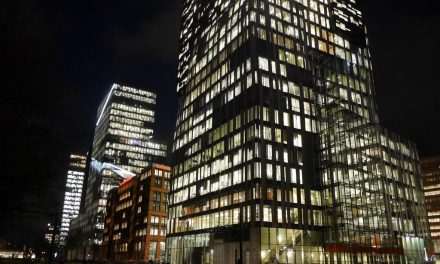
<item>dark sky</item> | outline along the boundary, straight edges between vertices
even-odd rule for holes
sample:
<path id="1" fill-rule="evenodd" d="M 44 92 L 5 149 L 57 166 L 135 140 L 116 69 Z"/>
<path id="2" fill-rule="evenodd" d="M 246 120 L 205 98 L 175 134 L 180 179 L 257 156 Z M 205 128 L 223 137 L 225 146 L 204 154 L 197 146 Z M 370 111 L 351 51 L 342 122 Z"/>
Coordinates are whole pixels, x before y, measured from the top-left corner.
<path id="1" fill-rule="evenodd" d="M 114 81 L 121 81 L 156 91 L 158 95 L 157 122 L 157 139 L 170 141 L 174 125 L 176 104 L 175 96 L 178 40 L 180 19 L 180 0 L 67 1 L 3 0 L 0 4 L 0 68 L 1 92 L 0 98 L 1 137 L 0 238 L 17 244 L 34 243 L 42 236 L 46 224 L 60 210 L 63 193 L 69 152 L 85 153 L 92 139 L 93 126 L 98 105 Z M 418 143 L 421 156 L 440 153 L 438 130 L 440 97 L 438 81 L 440 56 L 439 42 L 440 14 L 430 1 L 361 0 L 369 32 L 376 84 L 377 99 L 381 121 L 384 126 Z"/>

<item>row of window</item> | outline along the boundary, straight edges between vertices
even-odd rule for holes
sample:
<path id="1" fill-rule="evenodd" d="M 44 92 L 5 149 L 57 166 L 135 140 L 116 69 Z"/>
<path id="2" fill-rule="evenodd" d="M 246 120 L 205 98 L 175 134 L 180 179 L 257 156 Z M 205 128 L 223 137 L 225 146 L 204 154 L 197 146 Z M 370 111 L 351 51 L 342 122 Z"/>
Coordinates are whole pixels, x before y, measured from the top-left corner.
<path id="1" fill-rule="evenodd" d="M 183 164 L 179 164 L 176 166 L 177 170 L 175 173 L 177 175 L 185 172 L 198 165 L 201 161 L 206 162 L 223 154 L 227 146 L 225 143 L 228 142 L 228 149 L 231 150 L 238 146 L 256 138 L 262 138 L 266 140 L 274 140 L 277 142 L 287 144 L 286 132 L 280 128 L 271 129 L 271 127 L 255 125 L 253 127 L 249 127 L 243 134 L 243 138 L 240 134 L 235 134 L 229 137 L 228 141 L 222 141 L 218 143 L 211 148 L 207 149 L 202 153 L 200 153 L 192 158 L 188 158 Z M 212 131 L 209 135 L 209 143 L 211 144 L 224 137 L 231 134 L 242 125 L 240 115 L 224 123 Z M 290 124 L 292 122 L 294 128 L 301 129 L 301 117 L 298 115 L 281 112 L 282 120 L 286 124 Z M 267 108 L 263 107 L 262 116 L 263 120 L 269 121 L 274 117 L 277 123 L 280 119 L 278 111 L 271 111 Z M 250 121 L 259 116 L 260 116 L 259 107 L 253 107 L 244 113 L 245 118 Z M 188 146 L 186 153 L 188 157 L 201 149 L 201 144 L 199 140 Z M 308 118 L 304 118 L 305 130 L 311 132 L 317 130 L 316 123 L 314 120 Z M 293 142 L 294 146 L 302 146 L 300 133 L 294 133 L 294 138 Z"/>
<path id="2" fill-rule="evenodd" d="M 110 120 L 116 120 L 122 123 L 126 123 L 125 122 L 134 124 L 138 122 L 148 122 L 153 123 L 155 119 L 154 120 L 154 116 L 151 116 L 146 114 L 142 114 L 124 111 L 125 110 L 111 109 L 110 110 Z"/>
<path id="3" fill-rule="evenodd" d="M 235 208 L 212 213 L 208 213 L 200 216 L 188 218 L 184 220 L 179 220 L 176 218 L 171 218 L 170 223 L 170 228 L 169 232 L 183 232 L 195 230 L 209 229 L 213 229 L 224 226 L 239 224 L 241 215 L 243 222 L 249 222 L 252 220 L 273 223 L 275 218 L 275 223 L 310 224 L 308 225 L 323 226 L 323 216 L 321 210 L 317 210 L 296 208 L 284 209 L 281 207 L 277 207 L 273 210 L 272 206 L 266 205 L 260 206 L 258 203 L 255 207 L 255 217 L 251 217 L 251 206 L 246 206 L 242 208 L 243 212 L 240 213 L 240 208 Z"/>
<path id="4" fill-rule="evenodd" d="M 112 103 L 110 107 L 111 109 L 115 109 L 133 113 L 135 113 L 150 116 L 154 117 L 154 111 L 143 107 L 130 106 L 130 105 L 119 103 Z"/>
<path id="5" fill-rule="evenodd" d="M 131 93 L 118 90 L 114 92 L 114 95 L 142 102 L 145 102 L 151 104 L 156 104 L 155 96 L 154 97 L 150 96 L 143 96 L 136 94 Z M 150 93 L 150 95 L 154 95 L 155 94 Z"/>

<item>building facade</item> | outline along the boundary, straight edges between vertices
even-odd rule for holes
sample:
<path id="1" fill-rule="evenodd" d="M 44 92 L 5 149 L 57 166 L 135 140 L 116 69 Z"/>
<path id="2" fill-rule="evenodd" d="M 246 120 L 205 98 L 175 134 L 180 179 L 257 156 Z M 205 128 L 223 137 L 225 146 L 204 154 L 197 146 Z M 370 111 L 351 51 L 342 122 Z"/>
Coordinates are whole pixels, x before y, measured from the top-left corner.
<path id="1" fill-rule="evenodd" d="M 79 215 L 84 179 L 86 164 L 87 157 L 82 155 L 71 154 L 70 157 L 68 171 L 67 170 L 66 188 L 61 219 L 60 234 L 60 246 L 66 246 L 66 240 L 69 231 L 70 221 L 75 218 Z"/>
<path id="2" fill-rule="evenodd" d="M 171 169 L 165 165 L 153 164 L 137 177 L 129 178 L 120 184 L 118 188 L 111 190 L 108 197 L 102 248 L 101 251 L 102 259 L 113 261 L 133 260 L 136 261 L 159 261 L 165 259 L 166 221 L 167 217 L 168 195 L 168 182 Z"/>
<path id="3" fill-rule="evenodd" d="M 170 201 L 167 243 L 167 258 L 172 263 L 248 263 L 401 263 L 407 262 L 420 263 L 424 261 L 429 241 L 428 228 L 416 148 L 414 144 L 380 127 L 375 102 L 371 62 L 366 31 L 356 0 L 219 0 L 215 1 L 185 0 L 183 4 L 177 91 L 179 104 L 172 154 L 172 176 L 170 182 Z"/>
<path id="4" fill-rule="evenodd" d="M 432 157 L 421 158 L 421 167 L 426 204 L 429 224 L 434 247 L 434 252 L 440 260 L 440 156 L 432 156 Z"/>
<path id="5" fill-rule="evenodd" d="M 113 84 L 109 92 L 102 102 L 98 110 L 95 132 L 84 198 L 84 205 L 78 218 L 72 220 L 72 227 L 76 230 L 71 234 L 75 238 L 72 246 L 76 247 L 71 252 L 82 252 L 83 256 L 94 259 L 99 258 L 99 248 L 102 242 L 102 232 L 104 228 L 104 218 L 106 211 L 107 196 L 109 191 L 119 185 L 125 178 L 134 176 L 153 163 L 164 163 L 166 159 L 166 145 L 156 142 L 153 138 L 153 129 L 155 117 L 156 94 L 145 89 L 135 88 L 119 84 Z"/>

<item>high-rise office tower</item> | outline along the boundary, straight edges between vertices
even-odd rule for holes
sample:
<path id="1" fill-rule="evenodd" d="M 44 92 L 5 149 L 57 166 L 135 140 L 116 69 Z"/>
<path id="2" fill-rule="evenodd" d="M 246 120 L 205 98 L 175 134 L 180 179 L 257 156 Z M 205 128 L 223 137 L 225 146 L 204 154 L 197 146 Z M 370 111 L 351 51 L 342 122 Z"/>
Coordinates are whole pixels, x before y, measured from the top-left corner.
<path id="1" fill-rule="evenodd" d="M 86 156 L 80 155 L 71 154 L 67 174 L 66 184 L 66 188 L 62 213 L 61 219 L 60 234 L 60 245 L 63 246 L 66 244 L 66 240 L 69 230 L 70 221 L 74 218 L 78 216 L 80 208 L 81 199 L 86 165 Z"/>
<path id="2" fill-rule="evenodd" d="M 113 188 L 117 187 L 119 183 L 127 177 L 134 176 L 153 163 L 166 163 L 166 145 L 153 141 L 153 127 L 155 120 L 155 114 L 154 107 L 156 103 L 156 94 L 150 91 L 118 84 L 114 84 L 102 102 L 98 110 L 97 120 L 91 156 L 91 162 L 87 179 L 84 207 L 81 211 L 80 216 L 72 221 L 72 227 L 77 231 L 73 235 L 86 249 L 86 255 L 96 259 L 99 255 L 99 247 L 102 242 L 102 235 L 106 205 L 107 194 Z"/>
<path id="3" fill-rule="evenodd" d="M 356 0 L 185 0 L 183 5 L 178 76 L 179 105 L 174 138 L 167 247 L 168 259 L 173 263 L 267 263 L 402 263 L 406 261 L 423 262 L 428 244 L 428 231 L 416 149 L 413 144 L 380 127 L 376 110 L 371 63 L 366 32 Z"/>
<path id="4" fill-rule="evenodd" d="M 433 242 L 433 250 L 437 257 L 440 257 L 440 155 L 434 156 L 421 158 L 421 169 L 423 181 L 424 191 L 426 201 L 426 205 L 431 235 Z"/>

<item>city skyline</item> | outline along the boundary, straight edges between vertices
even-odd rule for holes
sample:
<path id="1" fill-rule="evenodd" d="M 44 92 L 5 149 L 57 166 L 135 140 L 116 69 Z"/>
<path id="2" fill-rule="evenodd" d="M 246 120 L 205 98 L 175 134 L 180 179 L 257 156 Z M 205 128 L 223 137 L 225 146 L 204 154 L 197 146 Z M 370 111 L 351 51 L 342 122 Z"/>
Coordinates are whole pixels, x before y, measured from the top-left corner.
<path id="1" fill-rule="evenodd" d="M 30 106 L 25 106 L 21 112 L 15 112 L 15 105 L 6 105 L 6 113 L 14 112 L 7 120 L 11 122 L 15 130 L 24 132 L 13 135 L 21 138 L 22 142 L 12 140 L 18 147 L 10 157 L 4 157 L 3 161 L 10 161 L 14 165 L 20 164 L 17 157 L 22 157 L 24 146 L 35 146 L 35 149 L 47 149 L 38 156 L 32 151 L 31 158 L 24 158 L 23 163 L 32 165 L 27 167 L 37 170 L 39 163 L 48 176 L 37 173 L 38 177 L 32 178 L 27 170 L 21 168 L 15 173 L 10 167 L 6 171 L 8 178 L 14 179 L 16 174 L 32 182 L 45 182 L 39 188 L 47 188 L 59 198 L 57 202 L 41 196 L 26 183 L 18 184 L 6 180 L 8 188 L 2 187 L 5 192 L 15 199 L 8 198 L 1 203 L 2 214 L 12 212 L 10 219 L 1 220 L 0 231 L 7 235 L 2 239 L 12 240 L 21 244 L 27 239 L 13 227 L 14 220 L 29 226 L 29 222 L 19 219 L 27 215 L 36 216 L 41 224 L 47 222 L 48 216 L 56 212 L 46 211 L 43 205 L 51 204 L 59 208 L 61 203 L 60 192 L 63 179 L 62 172 L 68 162 L 58 154 L 56 160 L 59 166 L 47 161 L 52 153 L 86 152 L 91 141 L 94 113 L 98 102 L 103 97 L 111 82 L 121 80 L 132 82 L 137 86 L 147 85 L 152 79 L 157 85 L 159 100 L 163 96 L 165 103 L 158 108 L 171 109 L 170 105 L 176 105 L 174 79 L 176 75 L 177 63 L 173 58 L 177 53 L 177 35 L 170 37 L 158 36 L 167 42 L 164 47 L 156 47 L 154 52 L 146 52 L 140 51 L 145 43 L 129 46 L 148 37 L 141 35 L 152 31 L 152 26 L 169 23 L 166 28 L 177 31 L 180 5 L 176 0 L 168 7 L 158 3 L 153 3 L 158 10 L 158 14 L 146 11 L 149 5 L 143 4 L 147 19 L 133 18 L 127 22 L 100 22 L 107 27 L 122 23 L 120 35 L 104 30 L 104 39 L 113 39 L 112 47 L 106 47 L 106 51 L 99 51 L 97 55 L 98 60 L 84 70 L 74 69 L 79 65 L 87 65 L 93 50 L 98 50 L 103 42 L 96 39 L 102 35 L 92 38 L 92 49 L 80 42 L 80 47 L 68 52 L 74 44 L 67 43 L 73 39 L 63 39 L 66 35 L 61 30 L 73 31 L 78 36 L 100 32 L 99 28 L 88 27 L 86 21 L 74 26 L 72 21 L 78 21 L 78 14 L 68 13 L 70 21 L 66 21 L 58 16 L 52 19 L 65 22 L 53 31 L 39 17 L 59 11 L 66 12 L 67 5 L 38 6 L 35 18 L 48 38 L 50 45 L 54 44 L 59 48 L 53 56 L 61 56 L 42 60 L 40 56 L 25 53 L 22 58 L 38 59 L 39 63 L 45 65 L 62 61 L 61 77 L 52 77 L 54 70 L 43 69 L 43 74 L 39 77 L 36 69 L 29 65 L 25 74 L 30 74 L 36 81 L 36 87 L 42 87 L 45 82 L 49 83 L 48 88 L 39 89 L 43 98 L 26 99 Z M 438 98 L 433 77 L 428 77 L 416 91 L 426 91 L 412 95 L 410 92 L 417 82 L 411 79 L 420 80 L 420 72 L 410 76 L 401 64 L 410 63 L 422 68 L 426 60 L 411 57 L 403 59 L 398 57 L 396 51 L 390 51 L 390 44 L 384 43 L 391 37 L 394 45 L 403 42 L 399 29 L 408 32 L 422 32 L 415 35 L 420 37 L 428 25 L 434 25 L 438 15 L 427 6 L 411 9 L 406 2 L 400 9 L 392 11 L 389 3 L 384 3 L 383 9 L 377 15 L 373 12 L 365 12 L 367 26 L 369 30 L 377 83 L 376 87 L 379 110 L 379 114 L 384 125 L 418 144 L 422 155 L 434 154 L 439 147 L 438 140 L 431 131 L 435 130 L 435 124 L 428 123 L 429 118 L 423 117 L 418 120 L 410 114 L 410 108 L 420 112 L 429 117 L 434 115 L 436 107 L 434 98 Z M 174 110 L 167 110 L 162 113 L 168 123 L 158 135 L 171 142 L 170 131 L 174 126 Z M 111 67 L 105 66 L 105 55 L 117 53 L 115 61 L 120 63 L 121 69 L 117 70 L 117 64 Z M 129 61 L 133 54 L 142 54 L 141 59 L 151 59 L 151 63 L 135 61 L 136 66 L 131 67 Z M 419 40 L 411 44 L 403 44 L 395 49 L 407 50 L 410 46 L 420 50 Z M 395 99 L 387 89 L 401 90 L 402 103 Z M 383 21 L 394 22 L 397 29 L 382 29 Z M 22 232 L 40 233 L 35 227 L 25 227 Z M 32 204 L 31 200 L 35 200 L 35 211 L 30 210 L 24 206 L 28 202 Z M 138 13 L 130 8 L 121 10 L 127 16 Z M 374 11 L 374 5 L 380 6 L 378 1 L 372 1 L 366 8 Z M 162 13 L 166 18 L 177 16 L 171 23 L 159 18 Z M 115 36 L 130 37 L 127 42 L 114 40 Z M 89 8 L 84 8 L 90 23 L 93 12 Z M 88 86 L 83 79 L 92 79 L 92 75 L 97 77 Z M 8 78 L 8 83 L 12 88 L 17 78 Z M 8 91 L 6 98 L 16 98 L 17 94 Z M 37 47 L 43 49 L 43 54 L 52 54 L 44 49 L 48 46 L 44 44 Z M 27 38 L 38 38 L 31 32 L 25 32 Z M 383 72 L 389 71 L 396 75 L 390 77 L 384 76 Z M 36 51 L 24 45 L 24 50 L 30 53 Z M 29 87 L 17 90 L 35 93 Z M 29 128 L 36 133 L 29 138 L 29 132 L 24 130 Z M 12 226 L 15 233 L 9 233 L 5 230 Z M 12 35 L 16 38 L 23 37 L 14 31 Z M 12 76 L 19 76 L 11 66 Z M 139 26 L 132 26 L 136 23 L 144 24 L 144 29 Z M 115 46 L 123 51 L 118 52 L 112 51 Z M 19 87 L 24 87 L 24 81 L 19 81 Z M 430 68 L 425 71 L 430 72 L 434 66 L 427 64 Z M 20 7 L 27 11 L 27 3 Z M 27 29 L 30 25 L 18 23 Z M 49 100 L 54 106 L 47 107 Z M 130 31 L 131 26 L 135 28 L 135 32 Z M 438 56 L 435 50 L 431 56 Z M 24 196 L 25 190 L 32 190 Z M 109 11 L 112 7 L 108 7 L 103 11 Z M 154 69 L 155 64 L 159 65 L 158 69 Z M 75 58 L 75 54 L 84 54 Z M 74 110 L 65 110 L 70 106 Z M 6 147 L 12 144 L 4 142 Z M 435 43 L 434 36 L 430 42 Z M 150 68 L 154 73 L 148 74 Z M 157 40 L 154 45 L 160 46 Z M 74 81 L 77 77 L 82 81 Z M 84 105 L 84 109 L 77 108 Z"/>
<path id="2" fill-rule="evenodd" d="M 106 205 L 109 192 L 116 187 L 125 179 L 136 176 L 153 163 L 165 163 L 167 145 L 155 140 L 154 124 L 160 121 L 156 119 L 155 111 L 157 103 L 156 94 L 147 89 L 114 83 L 107 94 L 102 100 L 97 111 L 96 124 L 93 141 L 84 188 L 83 203 L 78 217 L 71 221 L 70 236 L 80 245 L 74 245 L 75 248 L 86 248 L 87 253 L 94 257 L 100 254 L 94 248 L 102 244 L 102 233 L 104 229 L 104 220 L 106 213 Z"/>

